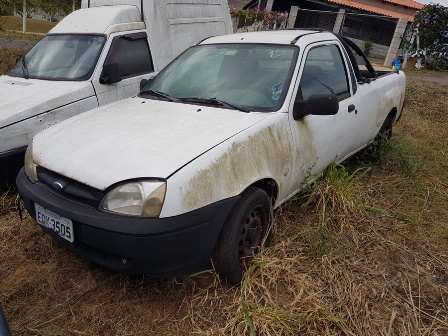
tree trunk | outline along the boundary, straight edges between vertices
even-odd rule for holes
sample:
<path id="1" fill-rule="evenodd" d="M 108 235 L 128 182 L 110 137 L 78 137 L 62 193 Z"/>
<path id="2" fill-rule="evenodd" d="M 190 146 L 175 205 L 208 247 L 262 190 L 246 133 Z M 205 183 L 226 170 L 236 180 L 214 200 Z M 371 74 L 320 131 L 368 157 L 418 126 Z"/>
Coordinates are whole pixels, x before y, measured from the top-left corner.
<path id="1" fill-rule="evenodd" d="M 25 34 L 26 30 L 26 20 L 27 16 L 26 7 L 26 0 L 23 0 L 23 14 L 22 12 L 23 20 L 23 31 Z"/>

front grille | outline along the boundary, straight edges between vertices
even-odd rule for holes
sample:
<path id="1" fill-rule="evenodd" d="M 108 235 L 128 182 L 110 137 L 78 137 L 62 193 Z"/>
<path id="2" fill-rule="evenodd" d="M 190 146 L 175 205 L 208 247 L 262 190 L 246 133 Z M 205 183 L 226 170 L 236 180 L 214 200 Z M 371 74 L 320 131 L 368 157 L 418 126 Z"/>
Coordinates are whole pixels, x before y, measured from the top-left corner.
<path id="1" fill-rule="evenodd" d="M 98 207 L 104 195 L 102 191 L 73 180 L 64 176 L 39 166 L 37 168 L 37 174 L 39 182 L 43 184 L 48 190 L 62 198 L 81 205 L 85 205 L 96 208 Z"/>

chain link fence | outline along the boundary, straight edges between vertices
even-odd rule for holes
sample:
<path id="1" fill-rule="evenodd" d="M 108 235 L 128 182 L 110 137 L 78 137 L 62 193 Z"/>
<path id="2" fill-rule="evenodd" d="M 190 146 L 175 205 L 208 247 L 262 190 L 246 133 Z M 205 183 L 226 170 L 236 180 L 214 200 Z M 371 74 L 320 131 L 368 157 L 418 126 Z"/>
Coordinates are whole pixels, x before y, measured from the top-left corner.
<path id="1" fill-rule="evenodd" d="M 299 9 L 297 15 L 296 22 L 295 20 L 294 28 L 319 28 L 328 30 L 333 32 L 335 25 L 336 21 L 338 17 L 338 12 Z"/>
<path id="2" fill-rule="evenodd" d="M 398 20 L 399 19 L 383 16 L 343 12 L 339 12 L 312 10 L 299 9 L 297 13 L 297 17 L 293 28 L 320 28 L 335 32 L 350 38 L 362 49 L 370 56 L 380 58 L 385 58 L 392 40 Z"/>
<path id="3" fill-rule="evenodd" d="M 246 31 L 254 31 L 270 29 L 297 28 L 319 28 L 334 32 L 350 38 L 354 42 L 365 52 L 367 56 L 383 59 L 386 58 L 396 30 L 398 19 L 385 16 L 354 13 L 343 10 L 337 11 L 327 11 L 307 9 L 298 9 L 295 22 L 288 22 L 285 13 L 271 12 L 262 17 L 263 11 L 236 11 L 233 13 L 233 20 L 235 31 L 239 32 Z M 275 20 L 271 16 L 275 13 Z"/>

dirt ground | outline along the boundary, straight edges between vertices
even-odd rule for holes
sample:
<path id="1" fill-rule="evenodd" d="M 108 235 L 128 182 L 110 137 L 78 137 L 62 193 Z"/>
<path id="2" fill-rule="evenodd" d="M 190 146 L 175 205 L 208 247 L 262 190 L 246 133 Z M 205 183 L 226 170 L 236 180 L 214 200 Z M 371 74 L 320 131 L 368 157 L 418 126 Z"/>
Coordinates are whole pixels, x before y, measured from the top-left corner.
<path id="1" fill-rule="evenodd" d="M 15 39 L 4 37 L 0 37 L 0 49 L 22 48 L 24 48 L 29 49 L 36 44 L 36 41 L 32 41 L 24 39 Z"/>
<path id="2" fill-rule="evenodd" d="M 448 85 L 448 72 L 441 73 L 439 72 L 428 72 L 415 69 L 404 69 L 407 79 L 417 80 L 444 85 Z"/>

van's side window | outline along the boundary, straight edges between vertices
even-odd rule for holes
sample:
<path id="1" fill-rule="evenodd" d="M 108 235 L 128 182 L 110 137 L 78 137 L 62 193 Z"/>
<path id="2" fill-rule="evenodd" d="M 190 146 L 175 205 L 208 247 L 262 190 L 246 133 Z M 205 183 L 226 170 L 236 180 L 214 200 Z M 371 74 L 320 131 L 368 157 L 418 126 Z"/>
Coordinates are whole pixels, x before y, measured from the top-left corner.
<path id="1" fill-rule="evenodd" d="M 312 48 L 307 56 L 300 83 L 300 87 L 303 100 L 307 100 L 311 95 L 318 94 L 334 94 L 341 99 L 348 97 L 350 93 L 349 88 L 347 74 L 339 48 L 335 45 L 326 45 Z"/>
<path id="2" fill-rule="evenodd" d="M 105 64 L 117 63 L 121 74 L 122 78 L 126 78 L 147 73 L 154 71 L 154 69 L 146 33 L 137 33 L 116 37 L 115 37 L 112 43 L 110 51 L 105 62 Z"/>

